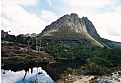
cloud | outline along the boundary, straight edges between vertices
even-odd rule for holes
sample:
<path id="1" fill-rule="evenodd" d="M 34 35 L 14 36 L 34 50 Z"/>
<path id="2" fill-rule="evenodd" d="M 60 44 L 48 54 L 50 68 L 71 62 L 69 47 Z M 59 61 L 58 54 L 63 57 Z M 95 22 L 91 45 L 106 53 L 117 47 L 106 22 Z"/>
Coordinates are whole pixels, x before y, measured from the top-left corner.
<path id="1" fill-rule="evenodd" d="M 45 22 L 34 14 L 30 13 L 26 11 L 20 6 L 16 4 L 12 5 L 14 4 L 9 4 L 11 5 L 3 5 L 2 8 L 2 16 L 3 14 L 2 18 L 1 23 L 2 21 L 2 26 L 3 28 L 8 30 L 8 29 L 15 32 L 15 34 L 24 33 L 28 33 L 37 32 L 37 33 L 41 32 L 41 28 L 45 28 L 43 27 L 47 24 Z"/>
<path id="2" fill-rule="evenodd" d="M 16 73 L 10 70 L 7 71 L 2 69 L 1 72 L 3 72 L 1 73 L 6 72 L 5 74 L 1 74 L 1 77 L 2 81 L 0 82 L 5 83 L 16 83 L 16 81 L 22 79 L 24 76 L 25 72 L 23 71 L 16 72 Z"/>
<path id="3" fill-rule="evenodd" d="M 7 4 L 6 3 L 2 3 L 1 10 L 2 8 L 2 17 L 1 21 L 2 27 L 3 30 L 8 31 L 10 30 L 12 33 L 17 34 L 35 33 L 39 33 L 44 29 L 46 25 L 55 20 L 56 18 L 55 14 L 49 11 L 45 10 L 41 11 L 41 13 L 40 17 L 36 16 L 36 14 L 27 12 L 24 8 L 19 5 L 18 4 L 18 3 L 21 4 L 23 3 L 27 5 L 33 5 L 33 3 L 30 3 L 32 1 L 34 0 L 30 0 L 30 2 L 28 3 L 27 2 L 28 0 L 25 0 L 25 2 L 21 2 L 24 0 L 15 0 L 17 1 L 13 3 L 15 4 L 8 4 L 9 2 L 9 0 Z M 6 1 L 7 3 L 7 0 L 5 0 Z"/>
<path id="4" fill-rule="evenodd" d="M 82 6 L 95 7 L 97 8 L 98 6 L 100 8 L 105 6 L 106 5 L 112 4 L 112 0 L 70 0 L 72 1 L 68 0 L 62 0 L 63 2 L 71 6 Z"/>
<path id="5" fill-rule="evenodd" d="M 98 14 L 91 17 L 91 20 L 94 24 L 98 32 L 101 36 L 102 37 L 113 40 L 117 41 L 121 41 L 121 22 L 120 24 L 121 20 L 121 13 L 115 12 L 107 12 L 109 13 Z"/>
<path id="6" fill-rule="evenodd" d="M 117 12 L 121 14 L 121 6 L 118 6 L 115 10 L 115 12 Z"/>
<path id="7" fill-rule="evenodd" d="M 30 5 L 34 5 L 38 3 L 38 0 L 2 0 L 1 3 L 4 4 L 10 5 L 11 3 L 11 5 L 14 4 L 25 5 L 23 6 Z"/>
<path id="8" fill-rule="evenodd" d="M 46 23 L 47 24 L 49 24 L 54 21 L 57 20 L 57 15 L 56 17 L 55 13 L 51 12 L 52 11 L 42 10 L 40 16 L 40 18 L 44 20 Z"/>
<path id="9" fill-rule="evenodd" d="M 63 0 L 59 1 L 58 2 L 56 1 L 56 3 L 58 3 L 53 6 L 58 7 L 58 10 L 57 11 L 61 12 L 62 14 L 73 13 L 71 12 L 76 13 L 80 16 L 90 16 L 98 13 L 102 13 L 103 11 L 106 12 L 104 11 L 109 11 L 110 9 L 115 7 L 116 0 L 70 0 L 72 1 L 68 0 Z M 55 0 L 53 0 L 53 4 L 55 1 Z M 54 9 L 56 10 L 56 8 Z"/>
<path id="10" fill-rule="evenodd" d="M 45 0 L 51 5 L 52 5 L 52 0 Z"/>

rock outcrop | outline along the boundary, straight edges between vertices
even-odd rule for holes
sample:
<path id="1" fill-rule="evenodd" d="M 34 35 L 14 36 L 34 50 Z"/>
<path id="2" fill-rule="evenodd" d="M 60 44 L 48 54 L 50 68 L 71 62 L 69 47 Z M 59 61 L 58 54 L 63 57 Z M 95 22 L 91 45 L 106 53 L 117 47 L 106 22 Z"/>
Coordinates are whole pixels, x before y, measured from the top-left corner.
<path id="1" fill-rule="evenodd" d="M 82 33 L 87 32 L 92 36 L 96 38 L 100 38 L 100 37 L 95 28 L 91 21 L 86 17 L 79 18 L 77 14 L 73 13 L 69 15 L 68 14 L 63 16 L 63 17 L 60 18 L 56 21 L 45 27 L 46 28 L 42 31 L 44 32 L 51 31 L 49 30 L 57 29 L 61 30 L 67 28 L 68 28 L 68 31 L 70 29 L 77 33 Z"/>
<path id="2" fill-rule="evenodd" d="M 79 18 L 77 14 L 71 13 L 73 14 L 69 15 L 68 14 L 63 16 L 63 17 L 60 18 L 56 21 L 45 27 L 45 29 L 41 32 L 46 32 L 54 29 L 61 30 L 66 29 L 64 28 L 68 28 L 68 30 L 72 30 L 77 33 L 83 32 L 87 32 L 86 29 L 84 22 L 83 23 L 82 18 Z"/>

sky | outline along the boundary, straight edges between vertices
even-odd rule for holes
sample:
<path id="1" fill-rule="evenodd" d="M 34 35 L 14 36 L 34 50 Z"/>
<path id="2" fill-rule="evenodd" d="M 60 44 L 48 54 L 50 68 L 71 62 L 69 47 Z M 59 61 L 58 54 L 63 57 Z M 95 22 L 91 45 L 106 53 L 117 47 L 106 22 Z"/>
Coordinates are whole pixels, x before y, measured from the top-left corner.
<path id="1" fill-rule="evenodd" d="M 34 33 L 41 33 L 42 30 L 48 25 L 52 22 L 57 20 L 60 17 L 66 14 L 75 13 L 77 13 L 80 18 L 84 16 L 91 20 L 95 27 L 97 31 L 100 35 L 101 37 L 115 41 L 121 42 L 121 0 L 1 0 L 1 25 L 3 26 L 0 28 L 6 31 L 12 31 L 9 33 L 17 35 L 19 34 Z"/>

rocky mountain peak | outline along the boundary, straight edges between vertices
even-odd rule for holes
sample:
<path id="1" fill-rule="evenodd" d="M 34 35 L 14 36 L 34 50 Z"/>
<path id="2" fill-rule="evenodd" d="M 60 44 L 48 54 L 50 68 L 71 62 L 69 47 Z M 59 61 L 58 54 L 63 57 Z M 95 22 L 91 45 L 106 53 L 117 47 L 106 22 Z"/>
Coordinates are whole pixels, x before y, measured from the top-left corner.
<path id="1" fill-rule="evenodd" d="M 92 22 L 86 17 L 82 17 L 82 20 L 84 24 L 86 27 L 87 32 L 92 36 L 95 38 L 100 38 L 100 37 L 95 28 Z"/>
<path id="2" fill-rule="evenodd" d="M 83 33 L 84 32 L 85 33 L 86 32 L 90 34 L 92 36 L 96 38 L 99 38 L 100 37 L 97 32 L 94 26 L 90 20 L 86 17 L 79 18 L 77 14 L 76 13 L 72 13 L 69 15 L 67 14 L 59 18 L 57 21 L 53 22 L 49 25 L 45 27 L 45 29 L 41 32 L 46 32 L 52 30 L 56 30 L 54 29 L 59 30 L 65 30 L 72 31 L 78 33 Z"/>
<path id="3" fill-rule="evenodd" d="M 70 17 L 74 19 L 78 19 L 78 15 L 76 13 L 72 13 L 71 12 Z"/>
<path id="4" fill-rule="evenodd" d="M 50 25 L 46 26 L 44 30 L 41 32 L 45 32 L 55 29 L 60 30 L 64 30 L 64 28 L 68 28 L 70 31 L 70 29 L 74 31 L 75 32 L 80 32 L 82 29 L 83 28 L 81 24 L 80 23 L 78 15 L 74 13 L 73 13 L 69 15 L 67 14 L 61 17 L 56 21 L 51 23 Z M 82 28 L 81 29 L 81 27 L 82 27 Z"/>
<path id="5" fill-rule="evenodd" d="M 76 44 L 84 44 L 88 45 L 92 44 L 93 45 L 97 45 L 103 47 L 103 46 L 110 47 L 121 47 L 121 43 L 115 42 L 101 38 L 97 32 L 94 25 L 93 24 L 90 20 L 86 17 L 79 18 L 77 14 L 73 13 L 69 14 L 71 15 L 67 14 L 61 17 L 54 22 L 53 21 L 50 25 L 46 26 L 44 30 L 42 31 L 41 35 L 41 39 L 46 43 L 55 44 L 55 43 Z"/>

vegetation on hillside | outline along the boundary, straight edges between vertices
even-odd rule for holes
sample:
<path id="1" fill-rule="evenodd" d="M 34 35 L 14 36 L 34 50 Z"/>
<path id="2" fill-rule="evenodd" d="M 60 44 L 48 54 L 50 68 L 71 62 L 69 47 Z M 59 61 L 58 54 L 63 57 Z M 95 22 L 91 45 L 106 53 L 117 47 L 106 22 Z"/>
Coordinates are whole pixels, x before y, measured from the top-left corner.
<path id="1" fill-rule="evenodd" d="M 116 48 L 110 49 L 105 47 L 91 46 L 77 45 L 71 46 L 67 45 L 55 44 L 57 45 L 53 45 L 45 46 L 45 52 L 46 52 L 51 55 L 55 57 L 66 59 L 76 60 L 72 62 L 72 66 L 74 62 L 76 66 L 78 63 L 78 69 L 79 67 L 80 71 L 82 71 L 81 73 L 87 74 L 100 75 L 106 74 L 112 72 L 110 71 L 111 67 L 116 67 L 121 66 L 121 50 L 120 48 Z M 69 62 L 65 63 L 63 64 L 66 64 L 71 63 Z"/>
<path id="2" fill-rule="evenodd" d="M 42 41 L 40 42 L 40 40 L 35 37 L 29 37 L 31 36 L 25 37 L 22 35 L 14 36 L 16 35 L 10 35 L 6 32 L 2 31 L 1 37 L 2 41 L 1 45 L 2 47 L 1 54 L 2 52 L 1 60 L 2 58 L 2 64 L 9 66 L 10 64 L 12 65 L 16 65 L 15 67 L 13 68 L 18 68 L 17 65 L 32 66 L 37 64 L 39 65 L 43 63 L 45 65 L 43 66 L 48 73 L 54 80 L 57 80 L 62 74 L 66 75 L 71 74 L 77 74 L 81 75 L 86 74 L 100 75 L 109 74 L 113 71 L 111 71 L 112 68 L 121 67 L 121 48 L 112 48 L 102 47 L 90 44 L 78 44 L 80 43 L 74 44 L 65 44 L 61 43 L 57 44 L 47 44 Z M 39 48 L 40 44 L 41 43 L 41 50 L 40 54 L 39 51 L 35 48 L 38 46 Z M 44 53 L 41 52 L 43 51 Z M 21 67 L 23 66 L 19 66 Z"/>

